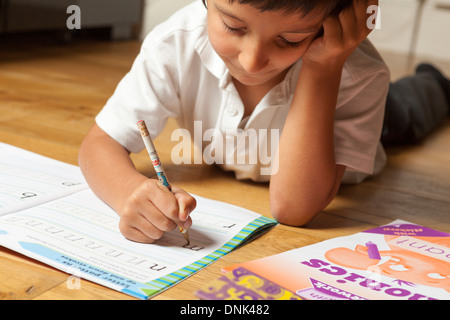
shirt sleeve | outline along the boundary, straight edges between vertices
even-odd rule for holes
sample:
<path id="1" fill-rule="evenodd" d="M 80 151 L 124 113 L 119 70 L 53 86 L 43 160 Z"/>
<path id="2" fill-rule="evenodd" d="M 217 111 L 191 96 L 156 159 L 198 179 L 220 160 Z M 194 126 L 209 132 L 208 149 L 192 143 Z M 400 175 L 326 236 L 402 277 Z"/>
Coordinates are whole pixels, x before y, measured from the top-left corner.
<path id="1" fill-rule="evenodd" d="M 365 57 L 365 64 L 360 64 L 355 67 L 349 64 L 344 68 L 343 77 L 335 117 L 335 151 L 336 163 L 347 166 L 347 170 L 370 175 L 374 173 L 375 163 L 380 148 L 380 137 L 383 123 L 386 98 L 389 86 L 390 76 L 389 70 L 382 61 L 376 60 L 371 61 Z"/>
<path id="2" fill-rule="evenodd" d="M 168 49 L 171 45 L 167 39 L 161 40 L 150 34 L 144 41 L 140 52 L 132 65 L 131 69 L 119 83 L 114 93 L 97 116 L 96 121 L 100 128 L 118 142 L 130 152 L 140 152 L 145 146 L 136 125 L 139 120 L 145 120 L 151 135 L 154 138 L 163 130 L 169 117 L 175 117 L 179 112 L 178 84 L 175 60 L 171 54 L 174 50 Z"/>

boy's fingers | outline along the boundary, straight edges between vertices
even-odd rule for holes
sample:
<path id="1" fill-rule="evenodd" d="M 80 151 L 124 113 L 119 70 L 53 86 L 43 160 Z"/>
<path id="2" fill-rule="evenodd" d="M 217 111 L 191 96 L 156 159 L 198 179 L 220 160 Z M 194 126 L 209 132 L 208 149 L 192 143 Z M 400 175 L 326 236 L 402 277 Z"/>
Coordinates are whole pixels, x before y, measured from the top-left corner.
<path id="1" fill-rule="evenodd" d="M 195 199 L 190 195 L 180 188 L 174 187 L 170 191 L 157 180 L 148 179 L 129 197 L 127 204 L 121 212 L 121 218 L 119 224 L 119 228 L 124 236 L 133 241 L 145 243 L 152 243 L 163 236 L 165 232 L 171 231 L 178 226 L 188 229 L 192 225 L 192 221 L 189 215 L 196 205 Z"/>
<path id="2" fill-rule="evenodd" d="M 178 221 L 179 209 L 178 202 L 173 192 L 168 189 L 161 184 L 158 180 L 148 180 L 147 185 L 147 193 L 149 201 L 154 205 L 156 209 L 169 219 L 174 221 Z"/>
<path id="3" fill-rule="evenodd" d="M 196 202 L 195 198 L 183 190 L 179 188 L 175 187 L 173 187 L 173 191 L 178 203 L 179 208 L 179 212 L 178 219 L 183 222 L 187 221 L 191 213 L 195 208 L 196 206 Z"/>
<path id="4" fill-rule="evenodd" d="M 166 187 L 164 187 L 157 180 L 153 180 L 153 185 L 150 187 L 155 190 L 149 190 L 151 197 L 151 201 L 157 209 L 161 212 L 163 216 L 168 218 L 172 222 L 180 226 L 184 226 L 186 228 L 185 224 L 189 218 L 190 213 L 196 208 L 196 199 L 182 189 L 172 185 L 170 192 Z M 174 225 L 169 223 L 169 221 L 162 219 L 158 219 L 154 224 L 163 228 L 163 230 L 168 231 L 167 228 L 174 228 Z M 188 222 L 192 225 L 192 220 Z"/>
<path id="5" fill-rule="evenodd" d="M 375 5 L 379 2 L 375 0 L 368 1 L 366 0 L 354 0 L 352 6 L 342 11 L 339 16 L 340 23 L 343 31 L 343 37 L 347 43 L 353 46 L 359 45 L 359 43 L 365 39 L 369 35 L 373 28 L 370 18 L 373 13 L 369 10 L 371 5 Z"/>
<path id="6" fill-rule="evenodd" d="M 143 218 L 146 218 L 138 226 L 143 226 L 143 230 L 145 234 L 155 239 L 159 239 L 163 234 L 164 232 L 168 232 L 172 230 L 176 227 L 176 223 L 171 219 L 167 217 L 165 213 L 160 211 L 156 206 L 150 204 L 147 210 L 141 214 Z M 158 229 L 156 231 L 152 229 Z M 151 212 L 151 214 L 148 213 Z"/>
<path id="7" fill-rule="evenodd" d="M 143 243 L 153 243 L 159 238 L 150 236 L 142 231 L 142 227 L 138 228 L 134 226 L 130 225 L 128 225 L 125 221 L 121 220 L 119 223 L 119 228 L 124 237 L 125 237 L 129 240 L 136 242 Z"/>
<path id="8" fill-rule="evenodd" d="M 189 229 L 192 225 L 193 222 L 192 221 L 191 217 L 188 217 L 186 221 L 184 222 L 183 227 L 185 229 Z"/>
<path id="9" fill-rule="evenodd" d="M 149 238 L 157 240 L 161 238 L 164 234 L 164 233 L 172 230 L 177 226 L 174 222 L 166 217 L 161 213 L 154 210 L 152 216 L 151 222 L 146 215 L 141 215 L 136 219 L 136 223 L 134 226 L 140 230 L 143 234 Z"/>
<path id="10" fill-rule="evenodd" d="M 339 48 L 342 42 L 343 38 L 343 31 L 339 19 L 339 17 L 335 16 L 329 16 L 324 20 L 323 25 L 324 31 L 322 39 L 318 39 L 315 41 L 321 41 L 322 45 L 328 48 L 335 48 L 335 47 Z"/>

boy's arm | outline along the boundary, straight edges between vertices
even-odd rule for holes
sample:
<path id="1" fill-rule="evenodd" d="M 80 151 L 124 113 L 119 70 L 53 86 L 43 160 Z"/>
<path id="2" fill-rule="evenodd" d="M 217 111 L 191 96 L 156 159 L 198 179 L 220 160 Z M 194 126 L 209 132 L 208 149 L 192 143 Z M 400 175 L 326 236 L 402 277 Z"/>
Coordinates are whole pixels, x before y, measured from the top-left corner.
<path id="1" fill-rule="evenodd" d="M 88 183 L 93 191 L 104 201 L 116 211 L 120 212 L 124 205 L 125 200 L 137 186 L 147 179 L 135 169 L 127 150 L 109 136 L 95 124 L 94 124 L 81 144 L 79 152 L 79 165 Z"/>
<path id="2" fill-rule="evenodd" d="M 119 227 L 124 236 L 133 241 L 150 243 L 160 238 L 164 233 L 173 229 L 179 224 L 188 229 L 192 222 L 188 216 L 196 204 L 194 198 L 176 186 L 172 186 L 172 192 L 167 191 L 165 187 L 161 186 L 157 179 L 149 179 L 136 170 L 127 150 L 109 136 L 95 124 L 84 139 L 79 152 L 79 165 L 87 181 L 94 193 L 116 211 L 120 217 Z"/>
<path id="3" fill-rule="evenodd" d="M 334 117 L 343 66 L 348 57 L 370 32 L 366 25 L 367 16 L 366 11 L 368 5 L 367 1 L 354 0 L 352 8 L 344 10 L 338 17 L 329 17 L 324 22 L 324 36 L 315 40 L 308 49 L 303 58 L 303 63 L 293 101 L 281 137 L 277 157 L 279 162 L 278 171 L 271 177 L 270 190 L 271 209 L 274 217 L 282 223 L 298 226 L 306 224 L 319 212 L 329 204 L 338 191 L 346 167 L 335 163 L 334 138 Z"/>
<path id="4" fill-rule="evenodd" d="M 280 140 L 277 158 L 279 162 L 278 172 L 271 177 L 270 187 L 271 211 L 275 218 L 282 223 L 295 226 L 304 225 L 319 212 L 328 205 L 337 192 L 346 167 L 335 164 L 334 143 L 334 113 L 340 80 L 340 70 L 321 72 L 311 66 L 304 66 L 301 71 L 297 89 Z"/>

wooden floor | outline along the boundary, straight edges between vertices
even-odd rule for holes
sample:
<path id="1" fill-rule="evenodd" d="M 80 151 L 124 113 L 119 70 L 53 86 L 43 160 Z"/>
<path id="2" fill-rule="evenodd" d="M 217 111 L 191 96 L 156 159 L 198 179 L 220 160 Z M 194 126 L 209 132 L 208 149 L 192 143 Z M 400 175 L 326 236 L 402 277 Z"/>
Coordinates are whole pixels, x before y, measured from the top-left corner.
<path id="1" fill-rule="evenodd" d="M 77 152 L 82 139 L 94 121 L 95 116 L 113 92 L 118 82 L 129 69 L 140 47 L 140 42 L 127 42 L 85 41 L 62 45 L 34 40 L 0 43 L 0 141 L 33 151 L 68 163 L 77 164 Z M 389 164 L 382 174 L 359 185 L 342 187 L 336 199 L 305 228 L 294 228 L 280 225 L 255 241 L 233 252 L 199 273 L 157 297 L 157 299 L 194 299 L 193 290 L 220 275 L 220 267 L 311 244 L 330 238 L 359 232 L 397 219 L 401 219 L 450 233 L 450 119 L 445 119 L 441 127 L 418 145 L 388 150 Z M 14 253 L 1 247 L 0 252 L 0 269 L 5 270 L 0 275 L 0 299 L 128 299 L 129 297 L 86 281 L 82 282 L 82 290 L 68 290 L 65 284 L 67 275 Z M 166 163 L 168 174 L 174 183 L 193 193 L 203 196 L 232 203 L 269 216 L 268 185 L 236 181 L 231 174 L 222 172 L 216 168 L 203 165 L 181 166 L 170 165 L 170 155 L 171 147 L 170 134 L 175 125 L 172 121 L 156 142 L 160 155 Z M 399 78 L 413 69 L 404 56 L 384 53 L 387 62 L 391 67 L 393 79 Z M 133 157 L 138 169 L 150 175 L 153 169 L 148 166 L 148 156 L 142 153 Z M 450 63 L 435 62 L 446 74 L 450 76 Z"/>

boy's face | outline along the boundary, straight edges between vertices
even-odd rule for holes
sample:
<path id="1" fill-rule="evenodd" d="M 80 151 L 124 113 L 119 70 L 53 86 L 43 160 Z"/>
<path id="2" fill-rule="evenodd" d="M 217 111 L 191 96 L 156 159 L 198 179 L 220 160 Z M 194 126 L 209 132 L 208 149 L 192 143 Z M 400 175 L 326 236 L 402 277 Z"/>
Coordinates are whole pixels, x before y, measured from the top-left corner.
<path id="1" fill-rule="evenodd" d="M 228 0 L 208 0 L 208 32 L 211 43 L 217 53 L 224 61 L 232 77 L 243 85 L 250 86 L 256 86 L 260 85 L 273 86 L 282 81 L 289 67 L 301 58 L 311 43 L 321 30 L 324 18 L 322 14 L 312 13 L 304 17 L 296 13 L 287 15 L 280 11 L 270 11 L 262 12 L 258 9 L 249 5 L 241 5 L 236 2 L 230 4 Z"/>

